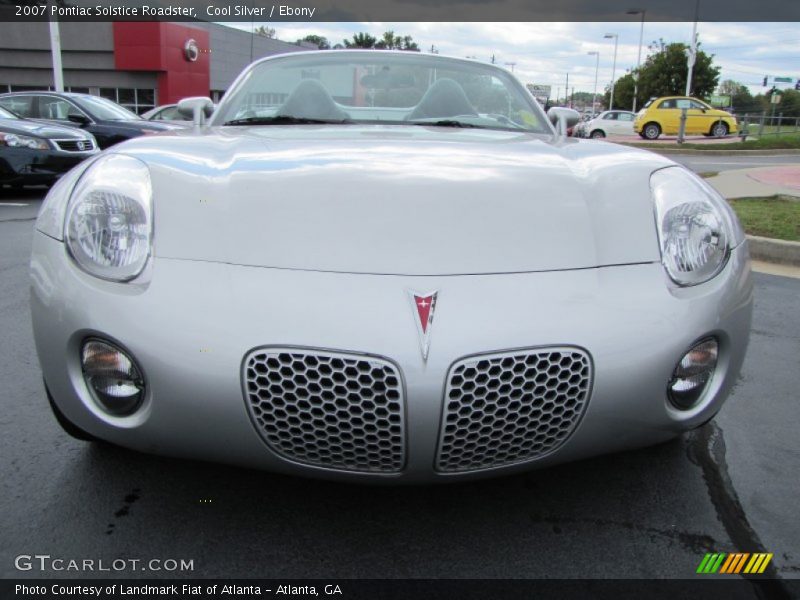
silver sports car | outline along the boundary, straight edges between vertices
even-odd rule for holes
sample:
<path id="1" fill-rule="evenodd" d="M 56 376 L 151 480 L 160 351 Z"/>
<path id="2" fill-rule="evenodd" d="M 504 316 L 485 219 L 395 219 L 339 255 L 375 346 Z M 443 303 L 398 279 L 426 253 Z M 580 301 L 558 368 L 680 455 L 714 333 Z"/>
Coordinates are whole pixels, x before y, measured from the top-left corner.
<path id="1" fill-rule="evenodd" d="M 730 207 L 712 188 L 686 169 L 652 152 L 564 136 L 575 115 L 563 109 L 550 111 L 556 126 L 511 73 L 491 65 L 412 52 L 324 51 L 273 57 L 251 64 L 235 82 L 207 124 L 208 99 L 186 99 L 180 109 L 194 113 L 195 127 L 120 143 L 70 172 L 51 190 L 38 218 L 32 257 L 32 312 L 36 344 L 52 409 L 65 430 L 78 438 L 102 440 L 146 452 L 224 462 L 282 472 L 362 481 L 433 482 L 504 474 L 661 442 L 704 424 L 718 412 L 738 375 L 747 344 L 753 303 L 746 239 Z"/>

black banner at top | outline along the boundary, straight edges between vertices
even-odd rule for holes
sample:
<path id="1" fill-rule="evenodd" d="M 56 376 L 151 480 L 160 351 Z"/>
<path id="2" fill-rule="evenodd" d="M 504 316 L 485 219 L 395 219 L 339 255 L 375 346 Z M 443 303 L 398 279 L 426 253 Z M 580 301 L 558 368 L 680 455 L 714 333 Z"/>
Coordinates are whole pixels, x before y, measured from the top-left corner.
<path id="1" fill-rule="evenodd" d="M 643 14 L 648 21 L 759 22 L 800 21 L 800 0 L 629 0 L 275 0 L 0 0 L 0 21 L 41 21 L 53 19 L 64 21 L 174 21 L 337 22 L 380 21 L 401 22 L 551 22 L 556 21 L 579 22 L 615 22 L 640 19 Z"/>

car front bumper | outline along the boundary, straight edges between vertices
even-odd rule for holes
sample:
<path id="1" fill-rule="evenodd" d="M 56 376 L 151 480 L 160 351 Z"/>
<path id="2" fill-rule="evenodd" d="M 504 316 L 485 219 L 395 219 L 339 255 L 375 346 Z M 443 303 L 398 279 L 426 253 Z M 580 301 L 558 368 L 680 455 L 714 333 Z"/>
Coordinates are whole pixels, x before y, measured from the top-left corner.
<path id="1" fill-rule="evenodd" d="M 76 425 L 99 438 L 144 452 L 215 461 L 319 477 L 412 482 L 449 481 L 518 471 L 661 442 L 702 424 L 717 413 L 738 375 L 748 340 L 752 303 L 752 287 L 746 245 L 736 248 L 722 273 L 711 281 L 692 288 L 671 288 L 660 263 L 568 271 L 470 276 L 390 276 L 297 271 L 159 258 L 153 259 L 148 283 L 117 284 L 98 280 L 74 268 L 61 242 L 36 232 L 33 251 L 31 304 L 36 344 L 46 383 L 61 411 Z M 345 471 L 306 465 L 280 456 L 266 444 L 246 406 L 243 374 L 250 351 L 267 346 L 365 354 L 397 367 L 403 392 L 406 453 L 401 470 L 392 474 Z M 448 372 L 453 364 L 468 355 L 543 347 L 583 348 L 590 357 L 593 378 L 586 411 L 569 437 L 557 450 L 531 461 L 461 473 L 443 473 L 435 469 Z M 104 337 L 128 350 L 144 372 L 148 392 L 141 410 L 126 418 L 108 416 L 93 402 L 83 378 L 78 354 L 86 337 Z M 670 408 L 665 391 L 676 362 L 699 338 L 715 336 L 721 345 L 717 370 L 699 405 L 684 413 Z M 407 291 L 439 291 L 428 360 L 423 359 Z"/>
<path id="2" fill-rule="evenodd" d="M 4 147 L 0 157 L 0 184 L 33 184 L 51 183 L 87 158 L 97 154 L 99 150 L 84 152 L 43 151 L 26 148 L 14 148 Z"/>

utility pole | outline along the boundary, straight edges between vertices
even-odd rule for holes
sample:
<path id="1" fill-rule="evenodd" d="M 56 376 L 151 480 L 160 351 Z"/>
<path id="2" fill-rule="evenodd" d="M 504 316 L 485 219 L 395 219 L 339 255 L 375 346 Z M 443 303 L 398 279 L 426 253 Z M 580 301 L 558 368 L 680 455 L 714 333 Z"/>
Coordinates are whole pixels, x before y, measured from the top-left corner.
<path id="1" fill-rule="evenodd" d="M 569 85 L 569 74 L 567 71 L 566 76 L 565 96 L 568 95 Z M 571 102 L 567 102 L 567 106 L 571 108 Z"/>
<path id="2" fill-rule="evenodd" d="M 53 69 L 54 83 L 55 90 L 59 92 L 64 91 L 60 36 L 59 24 L 56 18 L 52 17 L 49 22 L 49 31 Z"/>
<path id="3" fill-rule="evenodd" d="M 693 71 L 696 59 L 697 43 L 697 28 L 700 0 L 696 0 L 695 13 L 695 17 L 690 46 L 688 53 L 687 64 L 688 62 L 688 71 L 685 92 L 685 96 L 690 96 Z"/>
<path id="4" fill-rule="evenodd" d="M 514 72 L 514 68 L 517 63 L 515 62 L 506 62 L 505 65 L 510 66 L 512 74 Z"/>

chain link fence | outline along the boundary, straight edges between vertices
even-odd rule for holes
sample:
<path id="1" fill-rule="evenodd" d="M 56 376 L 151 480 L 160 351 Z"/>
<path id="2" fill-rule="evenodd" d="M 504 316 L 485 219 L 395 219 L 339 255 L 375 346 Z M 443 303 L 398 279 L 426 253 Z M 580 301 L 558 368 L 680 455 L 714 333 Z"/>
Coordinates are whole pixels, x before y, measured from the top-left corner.
<path id="1" fill-rule="evenodd" d="M 772 135 L 778 135 L 788 133 L 800 133 L 800 117 L 793 117 L 785 116 L 781 113 L 773 116 L 763 112 L 761 113 L 737 115 L 740 129 L 739 135 L 743 138 L 750 136 L 760 137 Z"/>
<path id="2" fill-rule="evenodd" d="M 763 111 L 762 113 L 744 114 L 735 115 L 738 129 L 735 133 L 744 141 L 748 136 L 758 137 L 794 133 L 800 133 L 800 117 L 791 116 L 785 116 L 781 113 L 772 116 Z M 700 114 L 696 111 L 689 112 L 685 107 L 681 112 L 678 139 L 679 144 L 684 142 L 688 132 L 702 131 L 707 136 L 722 138 L 733 132 L 723 116 Z"/>

